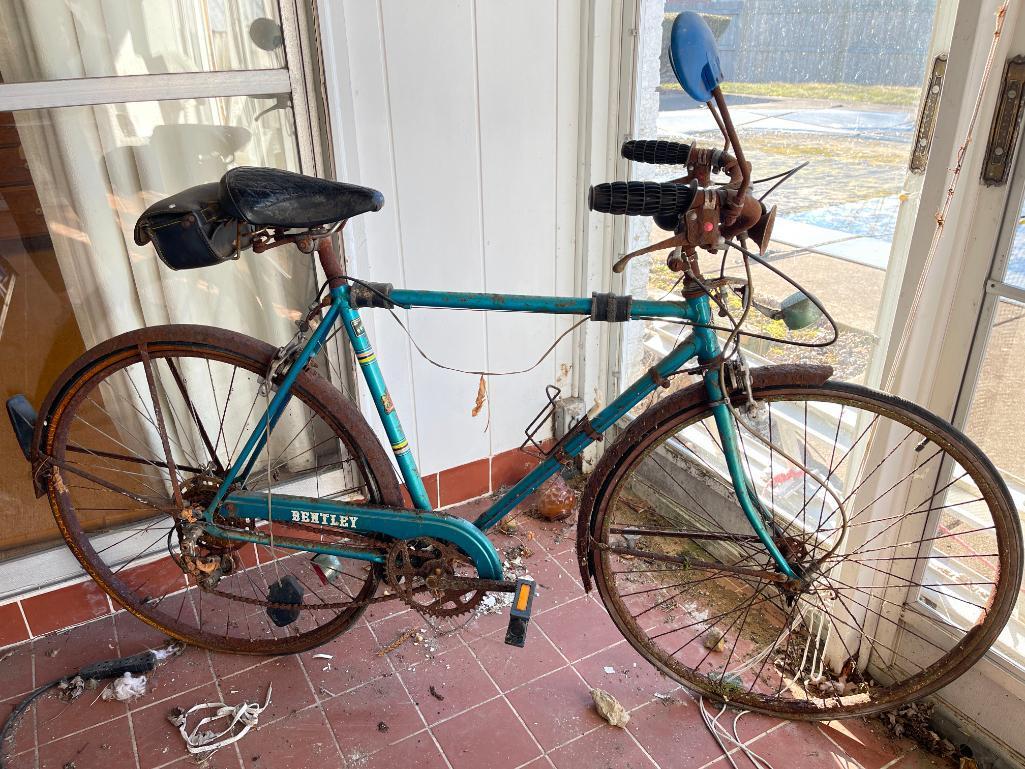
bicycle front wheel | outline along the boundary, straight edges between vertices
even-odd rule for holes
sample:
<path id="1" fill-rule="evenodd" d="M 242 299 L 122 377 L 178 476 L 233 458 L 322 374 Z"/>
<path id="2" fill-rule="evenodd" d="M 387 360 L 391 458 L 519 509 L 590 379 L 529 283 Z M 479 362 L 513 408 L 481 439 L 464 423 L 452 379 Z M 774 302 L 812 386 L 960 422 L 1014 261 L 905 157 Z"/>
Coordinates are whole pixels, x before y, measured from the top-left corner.
<path id="1" fill-rule="evenodd" d="M 305 551 L 269 545 L 253 545 L 203 534 L 195 545 L 204 556 L 203 567 L 183 557 L 182 542 L 190 528 L 183 511 L 207 506 L 273 397 L 263 385 L 276 350 L 266 343 L 229 331 L 184 325 L 147 328 L 117 337 L 85 353 L 56 385 L 42 448 L 54 463 L 48 484 L 49 500 L 62 535 L 87 572 L 119 604 L 150 625 L 181 641 L 219 651 L 259 654 L 295 653 L 320 645 L 353 626 L 376 591 L 381 573 L 376 565 L 355 559 L 320 568 Z M 403 500 L 389 459 L 356 409 L 321 376 L 304 371 L 293 386 L 291 399 L 242 488 L 253 493 L 282 494 L 401 506 Z M 341 533 L 328 527 L 238 520 L 224 504 L 213 517 L 223 527 L 346 547 L 374 546 L 353 532 Z"/>
<path id="2" fill-rule="evenodd" d="M 631 444 L 621 459 L 600 469 L 592 526 L 592 556 L 597 586 L 610 615 L 634 647 L 667 675 L 704 695 L 744 708 L 796 719 L 833 719 L 874 713 L 936 691 L 970 668 L 998 639 L 1019 595 L 1022 567 L 1022 534 L 1017 514 L 999 473 L 970 440 L 944 421 L 906 401 L 856 385 L 828 382 L 818 386 L 784 385 L 756 389 L 757 409 L 742 411 L 737 433 L 741 459 L 775 543 L 801 577 L 784 580 L 740 509 L 726 470 L 720 438 L 706 404 L 681 405 L 674 414 L 660 406 L 636 420 L 621 439 Z"/>

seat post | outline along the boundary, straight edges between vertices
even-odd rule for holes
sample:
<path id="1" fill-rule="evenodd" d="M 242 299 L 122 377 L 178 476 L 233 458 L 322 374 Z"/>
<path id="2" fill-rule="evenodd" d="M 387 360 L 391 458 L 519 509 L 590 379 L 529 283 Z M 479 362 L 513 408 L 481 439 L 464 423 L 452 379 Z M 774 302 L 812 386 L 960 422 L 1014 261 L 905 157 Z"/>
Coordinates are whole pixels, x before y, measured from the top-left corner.
<path id="1" fill-rule="evenodd" d="M 320 262 L 326 278 L 329 282 L 329 288 L 334 289 L 344 284 L 344 271 L 339 258 L 335 251 L 333 244 L 330 237 L 324 237 L 319 240 L 317 246 L 317 250 Z"/>

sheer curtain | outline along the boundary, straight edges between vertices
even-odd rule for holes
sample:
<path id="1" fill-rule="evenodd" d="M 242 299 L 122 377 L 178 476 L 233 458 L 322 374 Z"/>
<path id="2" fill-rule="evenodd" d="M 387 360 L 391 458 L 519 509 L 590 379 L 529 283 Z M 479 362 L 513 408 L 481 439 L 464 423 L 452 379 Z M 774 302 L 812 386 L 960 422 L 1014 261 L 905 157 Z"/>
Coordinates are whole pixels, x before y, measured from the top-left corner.
<path id="1" fill-rule="evenodd" d="M 257 165 L 299 170 L 291 109 L 275 109 L 256 117 L 276 101 L 265 97 L 232 97 L 160 101 L 156 92 L 152 101 L 25 111 L 14 114 L 23 147 L 71 302 L 86 348 L 127 330 L 167 323 L 197 323 L 238 330 L 280 346 L 293 335 L 295 318 L 312 300 L 316 278 L 310 258 L 289 247 L 210 268 L 176 272 L 161 264 L 151 246 L 136 247 L 131 234 L 137 217 L 152 202 L 187 187 L 217 180 L 230 166 Z M 0 74 L 7 83 L 105 76 L 284 67 L 282 50 L 262 50 L 249 39 L 249 27 L 256 18 L 277 18 L 272 0 L 0 0 Z M 145 434 L 147 426 L 120 408 L 125 421 Z"/>

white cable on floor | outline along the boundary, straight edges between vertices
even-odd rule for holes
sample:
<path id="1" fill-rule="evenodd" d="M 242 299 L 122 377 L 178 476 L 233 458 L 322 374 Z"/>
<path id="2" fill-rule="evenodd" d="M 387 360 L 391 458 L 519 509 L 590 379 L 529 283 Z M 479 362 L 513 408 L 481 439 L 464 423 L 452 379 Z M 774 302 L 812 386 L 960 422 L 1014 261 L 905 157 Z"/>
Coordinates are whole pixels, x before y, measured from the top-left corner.
<path id="1" fill-rule="evenodd" d="M 718 721 L 726 712 L 727 706 L 723 705 L 717 715 L 711 717 L 706 710 L 703 697 L 699 697 L 699 708 L 705 725 L 734 769 L 739 769 L 730 752 L 731 748 L 727 748 L 724 740 L 730 742 L 739 749 L 757 769 L 774 769 L 770 762 L 742 742 L 737 731 L 737 727 L 740 717 L 750 711 L 739 711 L 733 721 L 733 734 Z"/>

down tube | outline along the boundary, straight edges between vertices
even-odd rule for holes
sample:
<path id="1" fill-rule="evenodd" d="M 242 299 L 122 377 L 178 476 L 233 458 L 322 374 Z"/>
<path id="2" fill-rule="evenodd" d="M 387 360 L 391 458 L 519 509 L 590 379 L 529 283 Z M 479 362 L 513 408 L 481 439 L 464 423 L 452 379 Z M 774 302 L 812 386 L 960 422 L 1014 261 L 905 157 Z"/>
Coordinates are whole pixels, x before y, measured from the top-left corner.
<path id="1" fill-rule="evenodd" d="M 562 466 L 558 459 L 552 456 L 539 465 L 476 519 L 474 524 L 485 531 L 493 526 L 546 480 L 560 470 Z M 639 378 L 590 421 L 596 433 L 603 433 L 625 415 L 638 403 L 654 391 L 657 387 L 656 378 L 649 372 Z M 685 363 L 698 355 L 700 343 L 692 333 L 652 369 L 663 379 L 678 371 Z M 586 433 L 580 432 L 567 442 L 563 448 L 568 457 L 576 457 L 594 441 Z"/>
<path id="2" fill-rule="evenodd" d="M 366 381 L 407 488 L 410 498 L 417 509 L 432 510 L 431 505 L 393 402 L 389 394 L 373 348 L 367 335 L 366 330 L 358 311 L 346 301 L 341 308 L 341 315 L 358 363 Z"/>

